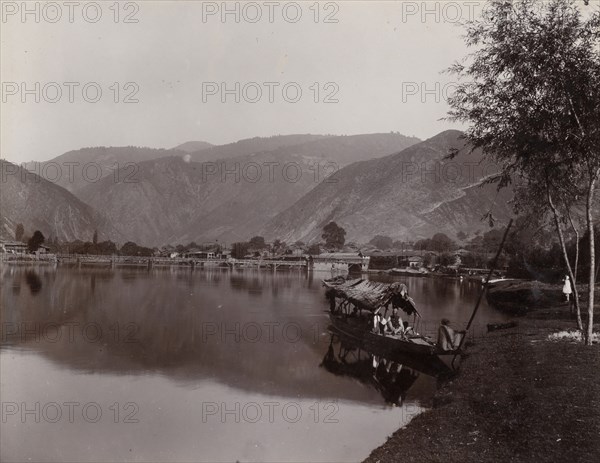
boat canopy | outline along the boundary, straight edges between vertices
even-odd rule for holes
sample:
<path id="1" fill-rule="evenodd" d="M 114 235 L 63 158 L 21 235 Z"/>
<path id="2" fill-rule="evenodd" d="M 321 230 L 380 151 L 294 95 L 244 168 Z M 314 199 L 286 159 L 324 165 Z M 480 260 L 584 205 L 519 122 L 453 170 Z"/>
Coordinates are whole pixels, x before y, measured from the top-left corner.
<path id="1" fill-rule="evenodd" d="M 401 309 L 409 315 L 415 315 L 420 317 L 413 300 L 408 295 L 408 290 L 405 284 L 399 283 L 383 283 L 370 281 L 362 279 L 345 280 L 342 278 L 338 278 L 323 281 L 324 285 L 329 288 L 334 296 L 344 299 L 348 301 L 358 308 L 374 312 L 383 307 L 387 307 L 391 303 L 392 307 Z"/>

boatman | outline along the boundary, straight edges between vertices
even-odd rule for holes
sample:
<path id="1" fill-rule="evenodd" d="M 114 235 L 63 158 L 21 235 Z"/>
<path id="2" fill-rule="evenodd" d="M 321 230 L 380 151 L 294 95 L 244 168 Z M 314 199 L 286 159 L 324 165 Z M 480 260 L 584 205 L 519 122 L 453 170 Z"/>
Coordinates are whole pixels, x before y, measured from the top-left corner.
<path id="1" fill-rule="evenodd" d="M 452 351 L 457 349 L 462 339 L 466 333 L 466 331 L 462 331 L 454 330 L 449 326 L 450 322 L 447 318 L 442 318 L 440 326 L 438 332 L 438 336 L 437 345 L 440 350 L 447 351 Z"/>

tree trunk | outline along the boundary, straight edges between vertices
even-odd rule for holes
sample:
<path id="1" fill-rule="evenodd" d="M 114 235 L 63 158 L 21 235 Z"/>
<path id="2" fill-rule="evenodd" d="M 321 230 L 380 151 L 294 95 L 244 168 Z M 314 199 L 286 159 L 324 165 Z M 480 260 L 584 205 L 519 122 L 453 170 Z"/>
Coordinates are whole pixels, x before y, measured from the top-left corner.
<path id="1" fill-rule="evenodd" d="M 579 257 L 579 232 L 573 221 L 571 214 L 569 209 L 567 207 L 567 213 L 568 219 L 575 235 L 575 250 L 574 273 L 574 279 L 573 285 L 576 286 L 577 282 L 578 273 Z M 581 315 L 579 303 L 579 299 L 576 299 L 576 307 L 578 326 L 583 333 L 583 329 L 581 319 Z"/>
<path id="2" fill-rule="evenodd" d="M 586 213 L 587 225 L 589 236 L 590 270 L 589 273 L 588 304 L 588 314 L 587 329 L 585 335 L 585 339 L 586 345 L 592 346 L 594 310 L 595 276 L 595 247 L 594 226 L 592 210 L 595 184 L 598 175 L 598 171 L 596 171 L 590 181 L 587 198 L 586 207 Z"/>
<path id="3" fill-rule="evenodd" d="M 574 223 L 571 215 L 569 210 L 567 209 L 568 218 L 576 238 L 575 243 L 575 254 L 574 271 L 575 281 L 577 278 L 579 259 L 579 233 Z"/>
<path id="4" fill-rule="evenodd" d="M 558 235 L 564 261 L 567 267 L 568 274 L 573 286 L 573 294 L 576 313 L 577 327 L 583 335 L 583 327 L 579 304 L 579 298 L 576 281 L 569 259 L 562 229 L 560 225 L 559 217 L 557 209 L 553 202 L 549 188 L 547 184 L 546 189 L 548 203 L 553 213 L 554 220 Z"/>

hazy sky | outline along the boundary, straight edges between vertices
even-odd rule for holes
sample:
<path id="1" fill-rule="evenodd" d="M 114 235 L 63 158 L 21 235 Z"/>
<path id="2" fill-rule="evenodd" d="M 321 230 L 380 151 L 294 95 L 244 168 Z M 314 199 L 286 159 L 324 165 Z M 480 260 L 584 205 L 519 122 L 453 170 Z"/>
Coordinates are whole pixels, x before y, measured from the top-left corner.
<path id="1" fill-rule="evenodd" d="M 87 146 L 111 146 L 134 145 L 168 148 L 193 139 L 219 144 L 255 136 L 297 133 L 350 134 L 396 131 L 425 138 L 458 125 L 440 121 L 447 111 L 444 94 L 453 78 L 440 72 L 467 53 L 457 22 L 479 12 L 482 2 L 265 2 L 224 4 L 234 12 L 222 17 L 223 2 L 121 2 L 116 9 L 113 1 L 72 5 L 67 2 L 28 3 L 31 12 L 22 17 L 22 2 L 3 2 L 1 42 L 2 120 L 1 157 L 14 162 L 50 159 L 66 151 Z"/>

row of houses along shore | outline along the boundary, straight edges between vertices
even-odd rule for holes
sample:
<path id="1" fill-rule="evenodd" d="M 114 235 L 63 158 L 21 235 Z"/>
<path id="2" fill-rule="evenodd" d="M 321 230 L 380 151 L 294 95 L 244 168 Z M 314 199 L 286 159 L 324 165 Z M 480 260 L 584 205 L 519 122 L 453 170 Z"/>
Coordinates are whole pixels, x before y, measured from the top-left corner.
<path id="1" fill-rule="evenodd" d="M 405 271 L 412 274 L 425 274 L 431 271 L 440 269 L 440 252 L 426 250 L 384 250 L 373 249 L 366 251 L 323 252 L 316 255 L 309 255 L 302 248 L 290 249 L 284 254 L 277 254 L 267 250 L 251 250 L 241 258 L 233 258 L 231 249 L 216 247 L 208 249 L 191 249 L 177 252 L 174 248 L 162 249 L 150 256 L 144 256 L 145 260 L 156 258 L 172 260 L 174 264 L 186 260 L 195 261 L 229 261 L 267 262 L 271 261 L 288 262 L 304 262 L 307 268 L 317 271 L 335 271 L 357 273 L 372 271 Z M 27 244 L 16 241 L 0 241 L 0 253 L 3 257 L 2 261 L 34 260 L 59 260 L 63 258 L 73 258 L 73 255 L 52 254 L 49 247 L 43 245 L 34 253 L 28 253 Z M 444 269 L 453 272 L 464 271 L 471 272 L 484 271 L 484 268 L 465 268 L 462 261 L 464 256 L 471 251 L 459 249 L 445 254 L 447 261 L 450 254 L 450 261 L 443 265 Z M 120 258 L 135 258 L 140 256 L 122 256 Z M 85 256 L 89 262 L 91 256 Z M 106 259 L 112 256 L 101 256 Z"/>

